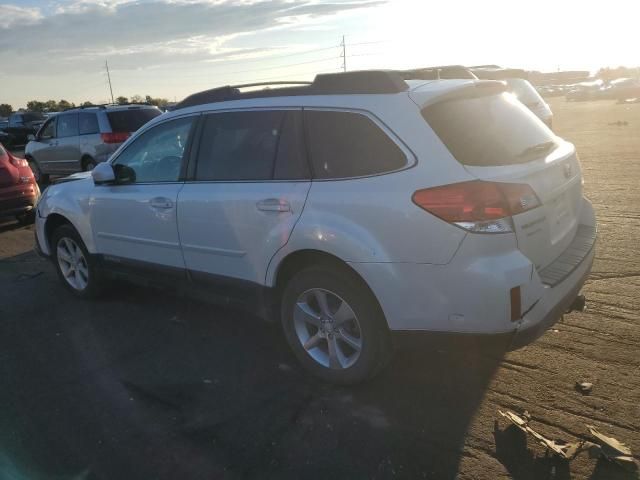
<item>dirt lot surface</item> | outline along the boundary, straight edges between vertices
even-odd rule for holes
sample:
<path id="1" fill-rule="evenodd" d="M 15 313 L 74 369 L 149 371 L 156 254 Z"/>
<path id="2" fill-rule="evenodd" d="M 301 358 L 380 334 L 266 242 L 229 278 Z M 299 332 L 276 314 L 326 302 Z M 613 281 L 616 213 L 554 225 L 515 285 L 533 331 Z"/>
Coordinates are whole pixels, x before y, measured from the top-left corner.
<path id="1" fill-rule="evenodd" d="M 417 352 L 397 354 L 394 363 L 371 383 L 351 388 L 335 388 L 310 379 L 298 368 L 275 327 L 260 323 L 242 313 L 178 298 L 160 291 L 122 285 L 103 300 L 93 303 L 74 300 L 59 284 L 52 267 L 32 254 L 33 231 L 8 222 L 0 226 L 0 478 L 23 479 L 351 478 L 518 479 L 630 479 L 638 476 L 583 454 L 569 464 L 546 456 L 543 449 L 498 418 L 497 409 L 529 410 L 534 428 L 550 437 L 571 441 L 587 437 L 586 423 L 627 443 L 637 456 L 640 452 L 640 198 L 640 104 L 625 106 L 607 102 L 565 103 L 562 99 L 553 102 L 556 131 L 577 145 L 584 169 L 586 193 L 597 209 L 599 234 L 594 271 L 584 290 L 588 299 L 588 312 L 568 315 L 534 344 L 503 356 L 481 354 L 470 349 L 448 354 Z M 593 382 L 592 394 L 584 396 L 573 389 L 576 381 Z"/>

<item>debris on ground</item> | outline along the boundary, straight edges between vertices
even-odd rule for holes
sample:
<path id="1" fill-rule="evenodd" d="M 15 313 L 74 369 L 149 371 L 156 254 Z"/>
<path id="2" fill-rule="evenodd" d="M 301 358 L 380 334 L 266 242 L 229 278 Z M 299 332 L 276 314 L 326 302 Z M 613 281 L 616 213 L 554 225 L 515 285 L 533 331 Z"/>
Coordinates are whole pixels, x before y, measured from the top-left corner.
<path id="1" fill-rule="evenodd" d="M 532 429 L 529 425 L 530 415 L 526 411 L 522 416 L 509 411 L 503 412 L 499 410 L 497 412 L 510 421 L 521 430 L 534 437 L 539 444 L 564 459 L 571 460 L 583 449 L 584 442 L 569 443 L 562 440 L 551 440 Z"/>
<path id="2" fill-rule="evenodd" d="M 588 430 L 595 439 L 601 455 L 606 459 L 614 462 L 626 468 L 637 471 L 638 467 L 633 457 L 630 448 L 613 437 L 609 437 L 602 434 L 593 426 L 587 425 Z"/>
<path id="3" fill-rule="evenodd" d="M 580 381 L 576 382 L 575 387 L 576 390 L 584 395 L 587 395 L 591 393 L 593 386 L 593 384 L 589 382 L 578 382 Z"/>
<path id="4" fill-rule="evenodd" d="M 609 437 L 602 434 L 593 426 L 586 425 L 590 433 L 595 439 L 596 443 L 586 440 L 571 443 L 560 439 L 552 440 L 539 433 L 532 429 L 529 425 L 531 418 L 530 414 L 526 411 L 519 415 L 510 411 L 503 412 L 498 410 L 499 414 L 506 418 L 517 427 L 524 432 L 534 437 L 539 444 L 564 459 L 571 461 L 580 453 L 584 451 L 588 451 L 590 457 L 595 458 L 602 457 L 627 469 L 635 471 L 638 470 L 638 466 L 633 457 L 630 448 L 613 437 Z"/>
<path id="5" fill-rule="evenodd" d="M 278 367 L 279 370 L 287 372 L 292 370 L 292 367 L 289 365 L 284 363 L 280 363 L 279 362 Z"/>

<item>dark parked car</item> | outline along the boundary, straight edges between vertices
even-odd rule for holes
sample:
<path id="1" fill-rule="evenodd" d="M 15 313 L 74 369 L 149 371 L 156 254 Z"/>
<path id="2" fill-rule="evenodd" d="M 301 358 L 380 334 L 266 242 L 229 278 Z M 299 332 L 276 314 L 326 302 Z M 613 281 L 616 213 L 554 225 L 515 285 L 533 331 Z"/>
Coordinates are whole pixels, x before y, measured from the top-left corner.
<path id="1" fill-rule="evenodd" d="M 8 140 L 11 145 L 22 145 L 27 143 L 29 135 L 35 134 L 42 124 L 45 119 L 45 115 L 39 112 L 16 112 L 11 114 L 8 120 L 8 125 L 5 130 L 9 135 Z"/>
<path id="2" fill-rule="evenodd" d="M 15 216 L 19 221 L 24 222 L 32 221 L 34 217 L 34 209 L 37 201 L 40 195 L 40 191 L 33 174 L 26 160 L 15 156 L 8 152 L 0 143 L 0 217 Z"/>
<path id="3" fill-rule="evenodd" d="M 26 146 L 25 155 L 38 181 L 47 183 L 49 175 L 66 175 L 82 171 L 92 170 L 98 163 L 106 161 L 129 136 L 150 120 L 162 114 L 158 107 L 147 105 L 107 105 L 72 109 L 55 115 L 47 120 L 37 134 Z"/>

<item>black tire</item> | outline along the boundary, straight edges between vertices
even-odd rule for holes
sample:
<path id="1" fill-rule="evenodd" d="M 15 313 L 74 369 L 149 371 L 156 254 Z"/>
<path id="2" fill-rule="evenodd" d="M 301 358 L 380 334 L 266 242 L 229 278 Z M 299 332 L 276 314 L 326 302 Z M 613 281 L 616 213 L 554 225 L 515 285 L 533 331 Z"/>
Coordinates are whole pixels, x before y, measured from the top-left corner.
<path id="1" fill-rule="evenodd" d="M 373 377 L 388 362 L 391 352 L 388 328 L 383 314 L 375 298 L 360 278 L 345 267 L 329 267 L 313 266 L 297 272 L 289 281 L 284 290 L 281 306 L 281 321 L 286 339 L 301 364 L 314 375 L 330 383 L 343 384 L 355 384 Z M 317 289 L 324 290 L 335 295 L 348 304 L 357 319 L 359 338 L 361 346 L 357 360 L 346 368 L 330 367 L 320 363 L 304 348 L 296 329 L 294 314 L 299 298 L 309 292 Z"/>
<path id="2" fill-rule="evenodd" d="M 95 259 L 87 250 L 85 245 L 77 231 L 70 224 L 64 224 L 57 228 L 52 235 L 50 243 L 51 247 L 51 257 L 53 261 L 59 277 L 63 285 L 72 293 L 77 297 L 86 299 L 97 298 L 103 291 L 103 283 L 102 275 L 98 267 Z M 86 279 L 86 286 L 83 288 L 74 288 L 66 278 L 62 270 L 61 263 L 58 258 L 58 246 L 65 239 L 71 239 L 80 249 L 84 258 L 88 275 Z"/>
<path id="3" fill-rule="evenodd" d="M 34 223 L 35 221 L 35 209 L 33 209 L 27 212 L 16 216 L 16 220 L 22 225 L 29 225 Z"/>
<path id="4" fill-rule="evenodd" d="M 90 171 L 94 169 L 97 164 L 97 163 L 93 158 L 89 157 L 85 157 L 82 161 L 82 170 L 85 171 Z"/>
<path id="5" fill-rule="evenodd" d="M 43 174 L 37 161 L 31 157 L 27 157 L 28 164 L 32 171 L 35 179 L 39 186 L 45 186 L 49 184 L 49 174 Z"/>

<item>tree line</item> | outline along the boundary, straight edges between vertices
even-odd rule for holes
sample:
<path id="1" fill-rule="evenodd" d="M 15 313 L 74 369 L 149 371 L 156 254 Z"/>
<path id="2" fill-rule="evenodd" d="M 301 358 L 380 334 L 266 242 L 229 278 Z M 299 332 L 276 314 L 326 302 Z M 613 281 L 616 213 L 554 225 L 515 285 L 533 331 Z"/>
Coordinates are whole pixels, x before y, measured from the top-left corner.
<path id="1" fill-rule="evenodd" d="M 60 112 L 71 108 L 75 108 L 79 106 L 84 107 L 95 105 L 92 102 L 86 101 L 78 105 L 63 99 L 58 101 L 52 100 L 44 101 L 32 100 L 26 103 L 26 110 L 31 111 L 48 113 L 53 112 Z M 169 100 L 164 98 L 154 98 L 149 95 L 143 97 L 139 95 L 134 95 L 130 98 L 123 96 L 117 96 L 116 103 L 121 105 L 131 103 L 144 103 L 157 106 L 163 108 L 169 104 Z M 0 104 L 0 117 L 8 117 L 14 110 L 12 106 L 8 104 Z"/>

